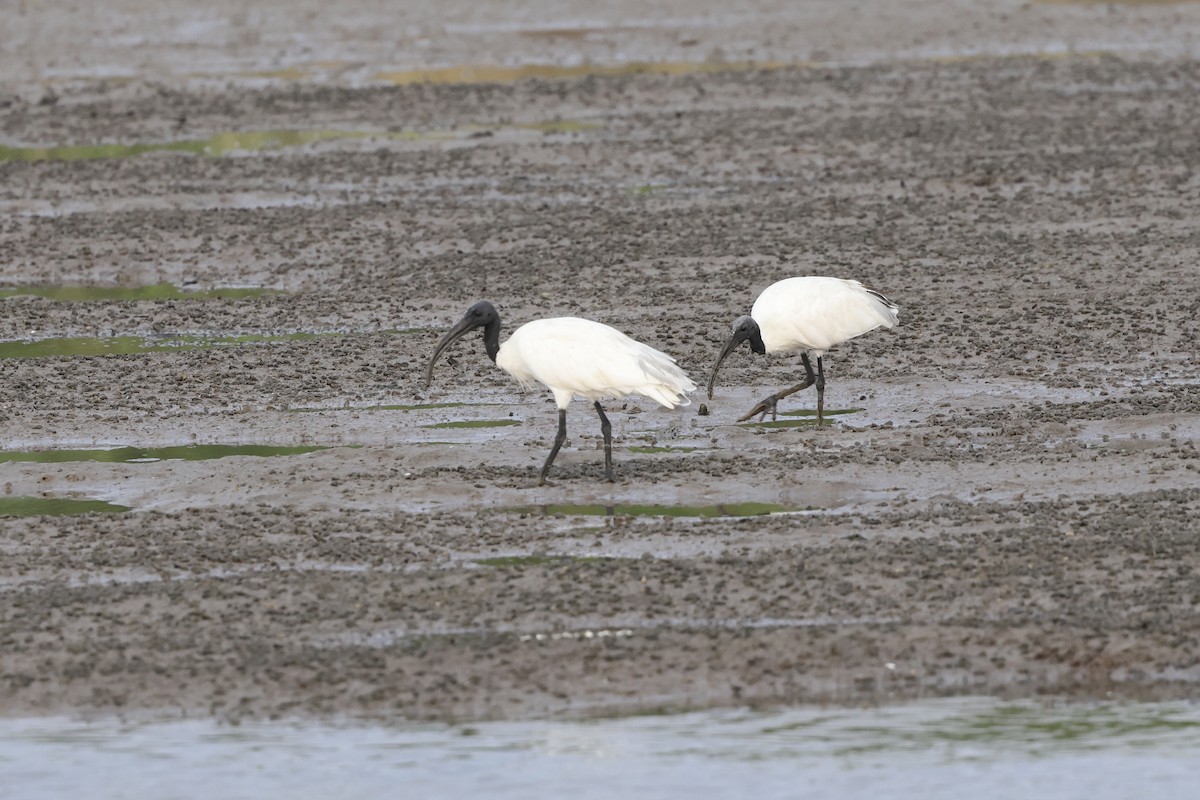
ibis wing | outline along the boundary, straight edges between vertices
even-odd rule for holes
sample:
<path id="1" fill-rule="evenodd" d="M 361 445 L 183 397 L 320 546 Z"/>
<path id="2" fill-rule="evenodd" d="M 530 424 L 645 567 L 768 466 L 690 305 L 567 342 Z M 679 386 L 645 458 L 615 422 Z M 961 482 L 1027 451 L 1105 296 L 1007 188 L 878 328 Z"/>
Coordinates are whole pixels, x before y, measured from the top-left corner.
<path id="1" fill-rule="evenodd" d="M 764 341 L 769 351 L 808 350 L 821 353 L 840 343 L 880 327 L 892 327 L 898 323 L 898 308 L 880 294 L 864 287 L 856 281 L 824 277 L 802 277 L 787 279 L 772 285 L 758 297 L 751 313 L 761 328 Z"/>
<path id="2" fill-rule="evenodd" d="M 537 381 L 554 390 L 593 400 L 638 395 L 652 399 L 667 407 L 688 404 L 686 394 L 697 387 L 669 356 L 606 325 L 578 318 L 557 318 L 531 322 L 521 327 L 505 342 L 496 363 L 523 383 Z"/>

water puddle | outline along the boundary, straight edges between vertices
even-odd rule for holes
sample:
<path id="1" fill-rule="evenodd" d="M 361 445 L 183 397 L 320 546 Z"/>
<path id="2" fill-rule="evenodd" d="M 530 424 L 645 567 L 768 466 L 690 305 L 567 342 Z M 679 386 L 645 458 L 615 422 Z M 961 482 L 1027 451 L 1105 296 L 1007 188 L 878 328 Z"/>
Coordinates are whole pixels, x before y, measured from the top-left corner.
<path id="1" fill-rule="evenodd" d="M 490 428 L 513 426 L 522 424 L 520 420 L 512 419 L 494 419 L 492 420 L 470 420 L 452 421 L 428 424 L 421 426 L 425 428 L 436 429 L 467 429 Z"/>
<path id="2" fill-rule="evenodd" d="M 167 283 L 129 287 L 99 286 L 24 285 L 0 289 L 0 298 L 35 296 L 61 302 L 102 302 L 231 299 L 240 299 L 283 294 L 280 290 L 257 287 L 230 287 L 191 291 Z"/>
<path id="3" fill-rule="evenodd" d="M 695 447 L 668 446 L 630 446 L 626 449 L 631 453 L 648 454 L 675 452 L 682 452 L 680 453 L 693 452 L 702 448 Z"/>
<path id="4" fill-rule="evenodd" d="M 791 512 L 797 509 L 777 504 L 748 502 L 698 506 L 666 505 L 587 505 L 555 504 L 511 507 L 500 510 L 510 513 L 540 515 L 592 516 L 701 517 L 746 517 Z"/>
<path id="5" fill-rule="evenodd" d="M 257 345 L 299 341 L 348 335 L 344 332 L 326 332 L 318 333 L 298 332 L 286 334 L 251 334 L 231 336 L 215 336 L 188 334 L 171 334 L 136 336 L 84 337 L 0 341 L 0 359 L 123 355 L 247 345 Z M 384 334 L 405 334 L 418 332 L 414 330 L 379 331 Z"/>
<path id="6" fill-rule="evenodd" d="M 508 124 L 499 126 L 469 125 L 458 129 L 421 131 L 298 130 L 236 131 L 218 133 L 207 138 L 159 142 L 90 144 L 55 146 L 0 146 L 0 162 L 69 161 L 128 158 L 156 152 L 170 152 L 221 158 L 236 153 L 264 152 L 299 147 L 321 142 L 371 140 L 411 142 L 466 141 L 490 134 L 495 130 L 532 131 L 548 134 L 577 133 L 602 127 L 601 122 L 560 119 Z"/>
<path id="7" fill-rule="evenodd" d="M 107 449 L 70 449 L 11 451 L 0 451 L 0 463 L 16 462 L 57 463 L 87 461 L 129 463 L 145 463 L 166 460 L 181 460 L 192 461 L 217 459 L 234 456 L 273 457 L 303 454 L 328 449 L 328 446 L 287 446 L 209 444 L 205 445 L 187 445 L 151 448 L 122 447 Z"/>
<path id="8" fill-rule="evenodd" d="M 0 516 L 18 516 L 71 515 L 98 512 L 116 513 L 130 511 L 129 507 L 98 500 L 83 499 L 16 496 L 0 496 Z"/>
<path id="9" fill-rule="evenodd" d="M 640 75 L 674 76 L 720 72 L 779 69 L 796 66 L 804 66 L 804 62 L 699 61 L 695 62 L 665 62 L 636 61 L 617 64 L 584 64 L 569 66 L 549 64 L 527 64 L 511 66 L 489 65 L 463 65 L 439 68 L 379 72 L 373 79 L 395 85 L 407 85 L 424 83 L 441 84 L 507 83 L 532 78 L 559 80 L 594 76 L 601 77 Z"/>
<path id="10" fill-rule="evenodd" d="M 87 722 L 58 716 L 0 719 L 0 743 L 7 791 L 14 797 L 86 797 L 96 800 L 123 797 L 379 797 L 402 785 L 404 796 L 517 798 L 566 796 L 578 800 L 624 796 L 663 798 L 716 797 L 835 797 L 841 800 L 960 800 L 967 786 L 972 800 L 1004 800 L 1024 796 L 1108 800 L 1152 796 L 1157 800 L 1192 800 L 1200 781 L 1200 708 L 1191 703 L 1092 704 L 1064 705 L 968 698 L 868 708 L 807 707 L 760 711 L 738 709 L 600 719 L 475 722 L 471 724 L 284 720 L 224 724 L 202 719 L 147 720 L 102 718 Z"/>

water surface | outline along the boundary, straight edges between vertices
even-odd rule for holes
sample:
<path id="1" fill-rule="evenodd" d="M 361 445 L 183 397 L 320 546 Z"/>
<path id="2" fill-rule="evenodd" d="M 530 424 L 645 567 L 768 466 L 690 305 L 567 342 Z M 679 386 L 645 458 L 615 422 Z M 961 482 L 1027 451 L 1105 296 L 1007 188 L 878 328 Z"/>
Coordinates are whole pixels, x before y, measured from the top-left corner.
<path id="1" fill-rule="evenodd" d="M 967 699 L 868 709 L 797 709 L 767 712 L 723 711 L 574 722 L 536 721 L 460 725 L 263 722 L 224 725 L 202 720 L 144 723 L 107 720 L 89 723 L 53 718 L 0 720 L 0 766 L 7 792 L 18 798 L 332 798 L 572 798 L 828 798 L 840 800 L 1012 800 L 1016 798 L 1054 798 L 1058 800 L 1193 800 L 1200 782 L 1200 706 L 1183 703 L 1052 706 Z"/>

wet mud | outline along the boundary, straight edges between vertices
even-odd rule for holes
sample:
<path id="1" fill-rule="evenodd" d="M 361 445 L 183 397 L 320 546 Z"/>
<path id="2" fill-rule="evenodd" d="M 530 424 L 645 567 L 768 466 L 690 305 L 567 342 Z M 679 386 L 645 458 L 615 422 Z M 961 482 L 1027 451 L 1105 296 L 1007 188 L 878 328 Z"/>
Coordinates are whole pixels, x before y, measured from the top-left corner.
<path id="1" fill-rule="evenodd" d="M 0 108 L 0 141 L 42 154 L 0 163 L 0 713 L 200 714 L 227 718 L 308 714 L 454 719 L 626 713 L 774 703 L 866 703 L 945 694 L 1195 697 L 1200 676 L 1200 365 L 1196 268 L 1200 258 L 1200 63 L 1173 51 L 1015 55 L 994 51 L 969 58 L 888 58 L 659 73 L 634 70 L 471 83 L 346 80 L 306 76 L 14 83 Z M 582 314 L 670 353 L 702 384 L 733 321 L 771 281 L 798 273 L 854 277 L 880 289 L 901 307 L 901 326 L 854 340 L 826 356 L 828 426 L 815 428 L 811 393 L 788 397 L 777 424 L 736 423 L 755 402 L 803 373 L 797 357 L 730 357 L 712 397 L 672 412 L 638 399 L 610 403 L 617 482 L 605 485 L 600 427 L 586 403 L 571 406 L 568 439 L 545 487 L 530 488 L 556 434 L 549 393 L 519 390 L 469 338 L 448 352 L 427 389 L 422 374 L 436 339 L 478 298 L 496 303 L 508 329 L 534 317 Z M 314 131 L 314 136 L 214 154 L 163 146 L 239 132 Z M 5 457 L 47 451 L 111 451 L 134 457 Z M 55 147 L 121 146 L 88 158 L 55 158 Z M 380 63 L 355 75 L 438 65 Z M 28 289 L 105 286 L 94 296 Z M 217 446 L 223 458 L 183 457 L 190 447 Z"/>

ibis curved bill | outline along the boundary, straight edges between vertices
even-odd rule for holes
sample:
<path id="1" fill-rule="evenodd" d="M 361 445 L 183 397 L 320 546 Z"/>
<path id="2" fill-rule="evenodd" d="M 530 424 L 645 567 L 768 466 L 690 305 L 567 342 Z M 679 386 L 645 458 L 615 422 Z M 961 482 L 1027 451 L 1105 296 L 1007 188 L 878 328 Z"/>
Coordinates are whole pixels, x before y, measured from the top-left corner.
<path id="1" fill-rule="evenodd" d="M 591 400 L 599 417 L 605 446 L 605 478 L 612 482 L 611 426 L 600 401 L 638 395 L 655 401 L 667 408 L 689 405 L 688 393 L 698 388 L 671 357 L 608 326 L 583 318 L 563 317 L 531 321 L 517 328 L 502 345 L 499 340 L 501 324 L 499 313 L 489 301 L 480 301 L 469 308 L 464 316 L 438 341 L 425 373 L 425 386 L 429 386 L 437 359 L 457 340 L 481 327 L 487 357 L 526 387 L 539 383 L 552 390 L 560 414 L 555 443 L 539 474 L 537 485 L 543 485 L 547 474 L 566 437 L 566 410 L 574 396 Z"/>
<path id="2" fill-rule="evenodd" d="M 768 411 L 775 420 L 777 401 L 815 384 L 817 392 L 817 425 L 823 424 L 824 388 L 823 354 L 834 346 L 880 327 L 891 328 L 898 324 L 899 307 L 881 294 L 857 281 L 830 277 L 806 276 L 788 278 L 772 284 L 758 296 L 749 315 L 740 317 L 734 322 L 732 334 L 718 355 L 707 386 L 707 397 L 711 399 L 718 370 L 726 358 L 743 342 L 748 342 L 754 354 L 800 351 L 806 375 L 801 383 L 766 397 L 737 421 L 746 421 L 759 414 L 762 419 Z M 809 356 L 817 359 L 817 371 L 813 369 Z"/>

